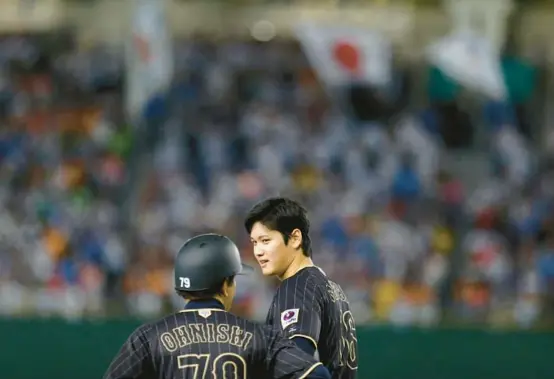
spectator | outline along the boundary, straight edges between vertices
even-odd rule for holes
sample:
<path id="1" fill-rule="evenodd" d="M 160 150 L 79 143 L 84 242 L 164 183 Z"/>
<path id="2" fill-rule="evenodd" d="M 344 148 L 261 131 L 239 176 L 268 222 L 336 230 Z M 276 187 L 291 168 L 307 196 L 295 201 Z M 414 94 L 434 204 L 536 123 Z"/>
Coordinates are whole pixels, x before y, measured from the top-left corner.
<path id="1" fill-rule="evenodd" d="M 0 310 L 5 314 L 40 313 L 74 318 L 123 312 L 148 317 L 182 306 L 171 288 L 171 266 L 175 250 L 192 234 L 211 231 L 229 234 L 240 246 L 244 259 L 252 255 L 239 217 L 259 198 L 279 193 L 299 198 L 311 210 L 315 262 L 347 291 L 357 322 L 394 320 L 398 325 L 431 325 L 439 320 L 439 296 L 452 273 L 462 276 L 457 298 L 461 315 L 487 318 L 514 297 L 513 319 L 527 328 L 539 319 L 544 300 L 552 296 L 551 241 L 544 242 L 553 199 L 551 170 L 541 166 L 534 176 L 533 153 L 503 118 L 501 128 L 491 133 L 490 146 L 497 158 L 489 176 L 475 188 L 467 188 L 442 159 L 446 148 L 438 136 L 457 146 L 468 138 L 465 114 L 451 105 L 434 107 L 432 111 L 409 113 L 390 131 L 382 118 L 362 114 L 364 91 L 353 91 L 360 120 L 354 120 L 332 107 L 302 55 L 284 43 L 252 44 L 245 42 L 176 41 L 177 73 L 171 93 L 149 105 L 150 123 L 146 135 L 123 121 L 121 57 L 106 48 L 67 52 L 39 75 L 25 73 L 18 75 L 0 67 L 0 202 L 4 210 L 0 215 Z M 253 277 L 240 284 L 235 311 L 262 320 L 273 283 Z M 460 255 L 463 265 L 451 267 Z"/>

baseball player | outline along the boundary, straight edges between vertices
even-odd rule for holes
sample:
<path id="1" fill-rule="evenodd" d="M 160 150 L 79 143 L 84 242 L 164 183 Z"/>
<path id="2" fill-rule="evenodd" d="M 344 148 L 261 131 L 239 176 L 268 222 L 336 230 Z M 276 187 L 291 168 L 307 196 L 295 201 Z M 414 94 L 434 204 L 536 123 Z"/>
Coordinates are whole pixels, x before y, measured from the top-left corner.
<path id="1" fill-rule="evenodd" d="M 104 379 L 208 379 L 287 378 L 330 379 L 329 373 L 317 360 L 300 350 L 291 342 L 269 327 L 256 324 L 227 312 L 231 306 L 235 292 L 235 275 L 244 274 L 248 267 L 241 264 L 239 252 L 234 243 L 226 237 L 214 234 L 204 234 L 188 240 L 178 252 L 175 263 L 174 275 L 176 292 L 188 301 L 183 310 L 154 322 L 143 325 L 133 332 L 113 360 L 105 375 Z"/>
<path id="2" fill-rule="evenodd" d="M 356 327 L 347 298 L 339 285 L 330 280 L 322 270 L 314 265 L 311 258 L 311 244 L 309 234 L 310 224 L 305 210 L 298 202 L 285 198 L 270 198 L 254 206 L 246 217 L 245 227 L 250 236 L 256 258 L 265 276 L 277 276 L 281 282 L 268 312 L 267 323 L 277 329 L 281 330 L 304 351 L 312 356 L 317 353 L 321 362 L 325 365 L 334 379 L 352 379 L 356 378 L 358 364 Z"/>

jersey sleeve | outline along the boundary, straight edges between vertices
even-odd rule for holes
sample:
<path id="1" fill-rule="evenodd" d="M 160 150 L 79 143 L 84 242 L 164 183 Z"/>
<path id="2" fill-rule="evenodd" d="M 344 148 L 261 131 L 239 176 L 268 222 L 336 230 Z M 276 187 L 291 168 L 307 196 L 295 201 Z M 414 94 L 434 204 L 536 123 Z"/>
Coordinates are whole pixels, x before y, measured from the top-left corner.
<path id="1" fill-rule="evenodd" d="M 267 342 L 266 348 L 267 350 L 264 355 L 264 363 L 266 372 L 269 374 L 269 378 L 278 379 L 292 378 L 301 379 L 305 378 L 322 364 L 315 359 L 315 358 L 307 354 L 297 347 L 293 342 L 288 339 L 279 331 L 268 327 L 265 331 L 265 339 Z"/>
<path id="2" fill-rule="evenodd" d="M 140 327 L 131 334 L 112 361 L 104 376 L 104 379 L 145 379 L 153 377 L 154 368 L 153 367 L 152 358 L 146 334 L 147 327 Z"/>
<path id="3" fill-rule="evenodd" d="M 316 348 L 319 340 L 321 324 L 322 300 L 319 294 L 317 287 L 310 278 L 296 277 L 288 280 L 281 285 L 276 294 L 266 320 L 268 325 L 283 331 L 288 338 L 301 337 L 305 338 L 312 342 Z"/>

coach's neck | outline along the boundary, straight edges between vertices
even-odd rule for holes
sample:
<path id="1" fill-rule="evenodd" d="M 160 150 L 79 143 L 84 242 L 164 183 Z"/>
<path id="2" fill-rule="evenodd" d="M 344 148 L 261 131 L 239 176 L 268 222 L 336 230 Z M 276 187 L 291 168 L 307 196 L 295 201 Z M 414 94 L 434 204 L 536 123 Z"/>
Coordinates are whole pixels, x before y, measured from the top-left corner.
<path id="1" fill-rule="evenodd" d="M 307 267 L 313 267 L 314 264 L 311 258 L 306 256 L 300 252 L 298 255 L 297 253 L 288 267 L 285 271 L 279 278 L 282 281 L 287 279 L 293 276 L 298 272 L 303 269 Z"/>

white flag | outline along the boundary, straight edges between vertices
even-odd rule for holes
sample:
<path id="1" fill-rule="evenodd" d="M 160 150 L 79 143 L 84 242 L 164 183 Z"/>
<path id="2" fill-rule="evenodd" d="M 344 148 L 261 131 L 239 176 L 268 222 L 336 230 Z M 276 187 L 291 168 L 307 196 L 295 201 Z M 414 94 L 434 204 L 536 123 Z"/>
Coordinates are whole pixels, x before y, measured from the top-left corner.
<path id="1" fill-rule="evenodd" d="M 371 30 L 357 27 L 318 25 L 310 23 L 298 25 L 296 31 L 297 36 L 301 43 L 310 62 L 324 82 L 331 86 L 348 82 L 364 82 L 378 86 L 385 86 L 391 81 L 392 59 L 392 49 L 389 41 L 383 35 Z"/>
<path id="2" fill-rule="evenodd" d="M 167 18 L 165 12 L 165 0 L 133 0 L 133 4 L 131 28 L 131 33 L 126 44 L 126 61 L 127 73 L 126 104 L 129 117 L 135 121 L 141 116 L 147 103 L 152 97 L 165 91 L 169 87 L 173 73 L 173 65 L 172 48 Z"/>
<path id="3" fill-rule="evenodd" d="M 434 64 L 450 77 L 469 89 L 477 91 L 498 100 L 505 98 L 507 94 L 499 59 L 497 54 L 488 40 L 468 31 L 469 32 L 458 32 L 441 39 L 429 47 L 427 52 L 430 62 Z"/>

